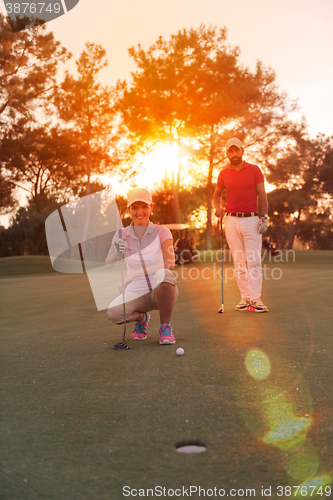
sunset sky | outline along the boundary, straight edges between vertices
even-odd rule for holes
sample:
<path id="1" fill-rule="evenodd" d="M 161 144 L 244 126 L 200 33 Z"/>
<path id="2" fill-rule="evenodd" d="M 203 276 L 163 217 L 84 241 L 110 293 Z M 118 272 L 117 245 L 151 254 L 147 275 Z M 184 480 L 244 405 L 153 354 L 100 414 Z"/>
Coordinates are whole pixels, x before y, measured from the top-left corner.
<path id="1" fill-rule="evenodd" d="M 333 36 L 333 0 L 251 0 L 207 0 L 203 1 L 193 0 L 123 0 L 119 2 L 112 2 L 108 0 L 80 0 L 79 4 L 67 14 L 51 22 L 47 26 L 73 55 L 72 62 L 67 66 L 71 72 L 75 70 L 74 60 L 79 57 L 87 41 L 100 44 L 105 48 L 109 65 L 100 75 L 103 83 L 113 85 L 119 79 L 129 79 L 135 65 L 128 54 L 128 48 L 140 43 L 145 50 L 161 35 L 166 39 L 183 28 L 197 28 L 201 23 L 228 28 L 228 43 L 232 46 L 238 45 L 240 49 L 240 60 L 253 71 L 258 59 L 275 70 L 280 89 L 286 91 L 291 99 L 298 99 L 302 113 L 306 118 L 311 135 L 315 136 L 318 132 L 333 136 L 333 63 L 332 58 Z M 5 12 L 2 2 L 0 11 Z"/>
<path id="2" fill-rule="evenodd" d="M 333 62 L 332 58 L 333 38 L 333 0 L 251 0 L 201 0 L 124 0 L 117 2 L 106 0 L 80 0 L 79 4 L 66 15 L 49 23 L 48 27 L 77 58 L 84 47 L 86 41 L 99 43 L 106 49 L 109 66 L 103 73 L 103 82 L 113 85 L 117 79 L 127 79 L 135 66 L 128 54 L 128 47 L 140 43 L 146 50 L 160 35 L 167 39 L 174 33 L 183 28 L 197 28 L 201 23 L 226 27 L 228 31 L 228 42 L 233 46 L 238 45 L 241 51 L 240 60 L 253 70 L 258 59 L 275 70 L 281 90 L 286 90 L 291 98 L 297 98 L 308 123 L 312 136 L 320 132 L 333 135 Z"/>
<path id="3" fill-rule="evenodd" d="M 240 60 L 253 70 L 258 59 L 275 70 L 281 90 L 286 90 L 291 98 L 297 98 L 308 123 L 312 135 L 322 132 L 329 135 L 333 135 L 333 62 L 332 58 L 333 36 L 333 0 L 251 0 L 207 0 L 203 1 L 193 0 L 124 0 L 117 2 L 106 0 L 80 0 L 78 5 L 65 15 L 48 23 L 47 28 L 55 33 L 56 38 L 73 53 L 72 66 L 88 41 L 100 44 L 106 49 L 109 66 L 103 73 L 103 82 L 112 85 L 119 79 L 128 79 L 135 66 L 128 54 L 128 47 L 140 43 L 146 50 L 160 35 L 167 39 L 174 33 L 183 28 L 196 28 L 202 23 L 228 28 L 228 42 L 233 46 L 238 45 L 241 51 Z M 0 1 L 0 11 L 5 13 L 4 4 Z"/>

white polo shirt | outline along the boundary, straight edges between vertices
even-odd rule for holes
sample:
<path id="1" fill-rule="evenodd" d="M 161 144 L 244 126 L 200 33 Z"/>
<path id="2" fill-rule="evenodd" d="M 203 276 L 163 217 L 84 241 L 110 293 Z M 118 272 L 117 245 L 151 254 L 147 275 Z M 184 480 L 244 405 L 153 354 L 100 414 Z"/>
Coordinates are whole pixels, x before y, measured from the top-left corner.
<path id="1" fill-rule="evenodd" d="M 164 266 L 163 256 L 161 247 L 164 241 L 173 238 L 170 230 L 166 226 L 154 224 L 150 220 L 145 232 L 140 241 L 135 234 L 133 222 L 127 228 L 116 231 L 112 241 L 113 245 L 118 238 L 122 238 L 126 240 L 125 260 L 127 268 L 127 275 L 142 269 L 144 264 L 145 269 L 153 265 L 160 264 L 162 269 Z M 149 292 L 149 285 L 146 276 L 141 276 L 135 278 L 126 288 L 126 292 Z M 148 276 L 151 287 L 153 286 L 154 274 Z"/>

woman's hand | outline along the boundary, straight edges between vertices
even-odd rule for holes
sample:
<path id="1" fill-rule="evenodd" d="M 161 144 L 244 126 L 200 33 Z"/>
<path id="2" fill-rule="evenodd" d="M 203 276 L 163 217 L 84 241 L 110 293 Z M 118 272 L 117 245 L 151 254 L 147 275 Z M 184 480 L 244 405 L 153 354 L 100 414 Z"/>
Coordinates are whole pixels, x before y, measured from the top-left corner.
<path id="1" fill-rule="evenodd" d="M 125 251 L 126 247 L 125 240 L 121 238 L 119 238 L 115 241 L 114 245 L 115 249 L 114 250 L 114 255 L 118 258 L 116 259 L 121 260 L 124 256 Z"/>
<path id="2" fill-rule="evenodd" d="M 123 258 L 126 247 L 125 239 L 119 238 L 114 242 L 116 243 L 112 244 L 106 259 L 105 264 L 108 269 L 114 267 L 118 261 L 119 260 Z"/>

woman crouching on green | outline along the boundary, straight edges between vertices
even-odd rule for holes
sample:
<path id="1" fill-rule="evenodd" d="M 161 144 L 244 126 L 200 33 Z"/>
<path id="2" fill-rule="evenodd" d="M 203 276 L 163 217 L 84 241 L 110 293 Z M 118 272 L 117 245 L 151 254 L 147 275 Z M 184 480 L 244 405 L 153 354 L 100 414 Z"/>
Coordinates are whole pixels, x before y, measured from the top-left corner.
<path id="1" fill-rule="evenodd" d="M 105 264 L 110 267 L 124 256 L 127 268 L 127 275 L 124 281 L 126 318 L 124 319 L 123 294 L 116 298 L 110 305 L 108 309 L 108 317 L 114 324 L 121 324 L 125 322 L 135 322 L 132 338 L 134 340 L 142 340 L 147 338 L 146 332 L 150 317 L 148 311 L 159 310 L 160 317 L 159 344 L 175 344 L 175 339 L 170 322 L 174 304 L 178 296 L 178 289 L 176 285 L 176 279 L 172 271 L 175 265 L 175 258 L 173 246 L 173 240 L 170 230 L 164 226 L 154 224 L 149 220 L 153 207 L 151 194 L 144 188 L 134 188 L 128 195 L 127 209 L 132 221 L 130 226 L 115 233 Z"/>

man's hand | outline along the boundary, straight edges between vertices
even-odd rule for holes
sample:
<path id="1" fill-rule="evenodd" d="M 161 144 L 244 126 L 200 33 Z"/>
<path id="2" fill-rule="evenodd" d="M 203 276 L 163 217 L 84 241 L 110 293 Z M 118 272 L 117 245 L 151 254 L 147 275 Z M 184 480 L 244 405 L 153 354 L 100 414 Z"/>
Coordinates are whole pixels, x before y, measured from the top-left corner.
<path id="1" fill-rule="evenodd" d="M 114 254 L 117 258 L 119 260 L 123 258 L 125 250 L 126 247 L 125 242 L 122 238 L 120 238 L 115 241 L 114 246 L 115 247 Z"/>
<path id="2" fill-rule="evenodd" d="M 264 234 L 268 229 L 268 221 L 266 217 L 264 216 L 263 216 L 259 218 L 258 225 L 258 230 L 260 234 Z"/>
<path id="3" fill-rule="evenodd" d="M 221 218 L 223 218 L 225 214 L 225 209 L 223 208 L 219 208 L 215 209 L 215 216 Z"/>

